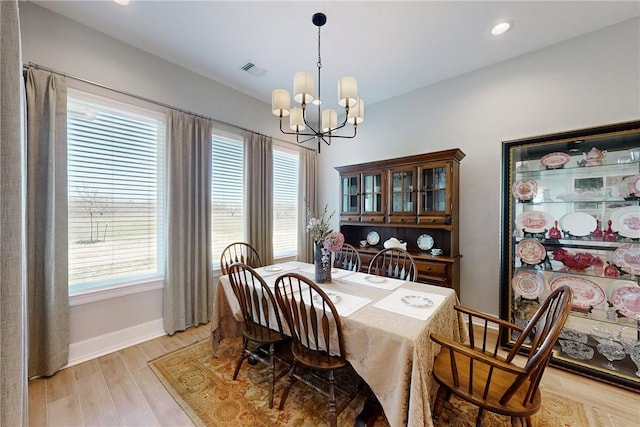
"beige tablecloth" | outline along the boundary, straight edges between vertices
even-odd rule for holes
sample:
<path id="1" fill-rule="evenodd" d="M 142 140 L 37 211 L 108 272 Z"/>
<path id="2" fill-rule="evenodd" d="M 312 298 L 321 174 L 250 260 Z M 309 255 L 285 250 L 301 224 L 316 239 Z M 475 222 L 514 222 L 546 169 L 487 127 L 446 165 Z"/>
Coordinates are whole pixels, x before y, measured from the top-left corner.
<path id="1" fill-rule="evenodd" d="M 427 320 L 423 320 L 375 307 L 375 303 L 392 293 L 392 291 L 347 282 L 348 276 L 321 286 L 326 289 L 370 299 L 372 302 L 342 319 L 343 332 L 348 360 L 356 371 L 367 383 L 378 399 L 391 426 L 432 426 L 431 407 L 437 388 L 432 372 L 434 359 L 441 348 L 429 339 L 429 334 L 433 331 L 452 339 L 466 340 L 466 327 L 453 308 L 457 301 L 456 293 L 451 289 L 412 282 L 404 283 L 400 289 L 410 289 L 443 296 L 444 300 Z M 224 276 L 219 279 L 214 300 L 211 343 L 214 354 L 218 344 L 223 338 L 241 336 L 241 327 L 239 307 L 231 290 L 228 278 Z M 300 268 L 304 268 L 304 263 L 294 263 Z"/>

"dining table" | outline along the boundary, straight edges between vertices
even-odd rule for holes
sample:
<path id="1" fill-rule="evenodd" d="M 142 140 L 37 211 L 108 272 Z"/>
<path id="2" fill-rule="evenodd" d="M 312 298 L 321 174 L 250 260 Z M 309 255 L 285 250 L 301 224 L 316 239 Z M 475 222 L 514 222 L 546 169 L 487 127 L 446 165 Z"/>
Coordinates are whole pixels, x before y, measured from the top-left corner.
<path id="1" fill-rule="evenodd" d="M 367 384 L 382 408 L 390 426 L 432 426 L 432 403 L 437 391 L 437 385 L 432 374 L 434 360 L 441 347 L 430 339 L 431 332 L 462 342 L 468 338 L 467 324 L 453 307 L 459 302 L 453 289 L 415 282 L 401 280 L 345 270 L 333 269 L 331 282 L 317 284 L 332 297 L 342 324 L 347 359 L 355 371 Z M 211 348 L 214 356 L 222 339 L 242 336 L 242 316 L 239 304 L 232 290 L 228 276 L 221 276 L 216 286 L 211 324 Z M 276 279 L 283 273 L 294 272 L 314 280 L 314 265 L 296 261 L 290 261 L 254 269 L 273 290 Z"/>

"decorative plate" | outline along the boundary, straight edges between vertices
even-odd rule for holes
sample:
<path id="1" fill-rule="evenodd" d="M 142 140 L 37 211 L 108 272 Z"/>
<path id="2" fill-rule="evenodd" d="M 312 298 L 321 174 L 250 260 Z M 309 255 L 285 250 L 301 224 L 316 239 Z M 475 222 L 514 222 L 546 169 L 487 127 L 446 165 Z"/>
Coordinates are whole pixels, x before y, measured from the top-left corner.
<path id="1" fill-rule="evenodd" d="M 627 187 L 630 195 L 632 195 L 640 197 L 640 173 L 639 175 L 635 175 L 629 178 L 628 182 L 627 183 Z"/>
<path id="2" fill-rule="evenodd" d="M 612 230 L 616 232 L 621 236 L 636 239 L 640 239 L 640 207 L 636 206 L 629 206 L 616 209 L 611 213 L 610 219 L 612 222 Z"/>
<path id="3" fill-rule="evenodd" d="M 634 243 L 628 243 L 616 248 L 612 257 L 612 263 L 624 271 L 634 275 L 640 275 L 640 244 Z"/>
<path id="4" fill-rule="evenodd" d="M 640 287 L 623 287 L 618 289 L 612 294 L 611 303 L 621 314 L 640 322 Z"/>
<path id="5" fill-rule="evenodd" d="M 519 269 L 512 279 L 512 287 L 514 291 L 526 299 L 535 299 L 543 293 L 545 286 L 544 278 L 541 272 L 533 270 Z"/>
<path id="6" fill-rule="evenodd" d="M 537 192 L 538 185 L 536 181 L 532 179 L 519 179 L 514 182 L 512 186 L 512 193 L 515 198 L 521 201 L 528 201 L 534 198 Z"/>
<path id="7" fill-rule="evenodd" d="M 534 265 L 532 264 L 537 264 L 544 260 L 546 256 L 546 251 L 543 245 L 534 239 L 524 239 L 516 245 L 516 251 L 517 255 L 524 263 Z"/>
<path id="8" fill-rule="evenodd" d="M 335 305 L 341 302 L 342 298 L 340 295 L 330 292 L 325 292 L 331 302 Z M 321 303 L 322 299 L 321 295 L 317 294 L 313 296 L 313 300 L 317 302 L 317 303 Z"/>
<path id="9" fill-rule="evenodd" d="M 422 296 L 414 295 L 405 295 L 400 298 L 401 302 L 411 307 L 420 308 L 425 308 L 433 306 L 433 301 L 430 299 Z"/>
<path id="10" fill-rule="evenodd" d="M 384 277 L 378 276 L 365 276 L 365 278 L 364 279 L 372 283 L 382 283 L 386 280 Z"/>
<path id="11" fill-rule="evenodd" d="M 524 229 L 525 232 L 534 233 L 541 233 L 551 228 L 554 224 L 554 219 L 548 212 L 532 210 L 521 213 L 515 218 L 516 228 L 520 230 Z"/>
<path id="12" fill-rule="evenodd" d="M 551 291 L 565 285 L 569 286 L 573 291 L 573 307 L 587 309 L 598 305 L 604 302 L 606 298 L 604 290 L 599 285 L 592 281 L 582 277 L 567 275 L 563 276 L 560 276 L 552 280 L 549 285 Z"/>
<path id="13" fill-rule="evenodd" d="M 268 272 L 276 272 L 282 270 L 282 267 L 278 265 L 270 265 L 272 266 L 268 266 L 264 267 L 264 270 Z"/>
<path id="14" fill-rule="evenodd" d="M 546 155 L 541 158 L 541 164 L 546 167 L 550 169 L 554 169 L 559 168 L 568 163 L 571 157 L 566 153 L 558 152 L 554 152 Z"/>
<path id="15" fill-rule="evenodd" d="M 591 215 L 584 212 L 575 212 L 564 215 L 559 222 L 561 229 L 576 237 L 588 236 L 592 232 L 594 231 L 597 225 L 596 219 Z"/>
<path id="16" fill-rule="evenodd" d="M 432 236 L 428 234 L 423 234 L 418 237 L 417 242 L 418 247 L 422 250 L 428 250 L 432 248 L 434 244 L 434 240 Z"/>
<path id="17" fill-rule="evenodd" d="M 561 344 L 562 351 L 572 358 L 579 360 L 589 360 L 593 358 L 594 354 L 594 349 L 580 342 L 575 341 L 571 340 L 566 340 L 560 339 L 557 341 Z"/>
<path id="18" fill-rule="evenodd" d="M 563 328 L 559 334 L 559 338 L 573 341 L 585 344 L 588 342 L 588 334 L 584 333 L 571 329 L 567 328 Z"/>
<path id="19" fill-rule="evenodd" d="M 368 233 L 367 237 L 367 241 L 369 245 L 374 246 L 378 244 L 380 240 L 380 236 L 378 232 L 374 231 L 372 231 Z"/>

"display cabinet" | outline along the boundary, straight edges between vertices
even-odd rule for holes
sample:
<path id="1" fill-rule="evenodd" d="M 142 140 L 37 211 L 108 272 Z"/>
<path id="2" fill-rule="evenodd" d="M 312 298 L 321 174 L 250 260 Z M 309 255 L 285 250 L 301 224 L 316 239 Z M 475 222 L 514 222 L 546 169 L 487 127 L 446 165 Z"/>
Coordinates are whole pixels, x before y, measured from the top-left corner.
<path id="1" fill-rule="evenodd" d="M 572 312 L 554 348 L 551 364 L 631 389 L 640 390 L 640 120 L 511 141 L 503 142 L 501 262 L 501 317 L 524 327 L 546 295 L 565 284 L 573 289 Z M 503 345 L 508 346 L 517 340 L 517 336 L 503 336 Z"/>
<path id="2" fill-rule="evenodd" d="M 458 194 L 459 176 L 459 163 L 465 155 L 459 148 L 417 155 L 337 167 L 340 174 L 341 207 L 340 228 L 347 242 L 357 247 L 362 259 L 362 270 L 366 271 L 369 261 L 375 253 L 384 248 L 384 242 L 393 237 L 407 244 L 407 249 L 415 258 L 418 271 L 418 281 L 453 288 L 459 295 L 460 259 L 458 226 L 459 198 Z M 440 249 L 442 253 L 432 254 L 431 249 Z"/>

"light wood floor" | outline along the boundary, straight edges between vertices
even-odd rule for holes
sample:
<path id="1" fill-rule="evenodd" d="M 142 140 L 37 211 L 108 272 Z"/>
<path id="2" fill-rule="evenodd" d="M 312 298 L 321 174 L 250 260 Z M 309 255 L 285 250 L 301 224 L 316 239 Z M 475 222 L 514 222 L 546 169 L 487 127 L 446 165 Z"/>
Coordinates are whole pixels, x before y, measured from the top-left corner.
<path id="1" fill-rule="evenodd" d="M 174 335 L 157 338 L 63 370 L 51 377 L 32 380 L 29 384 L 29 419 L 31 427 L 48 426 L 193 426 L 191 422 L 149 368 L 147 362 L 160 356 L 209 337 L 209 325 L 202 325 Z M 543 388 L 585 403 L 592 426 L 613 427 L 640 427 L 640 394 L 608 385 L 557 369 L 550 367 L 544 373 Z"/>

